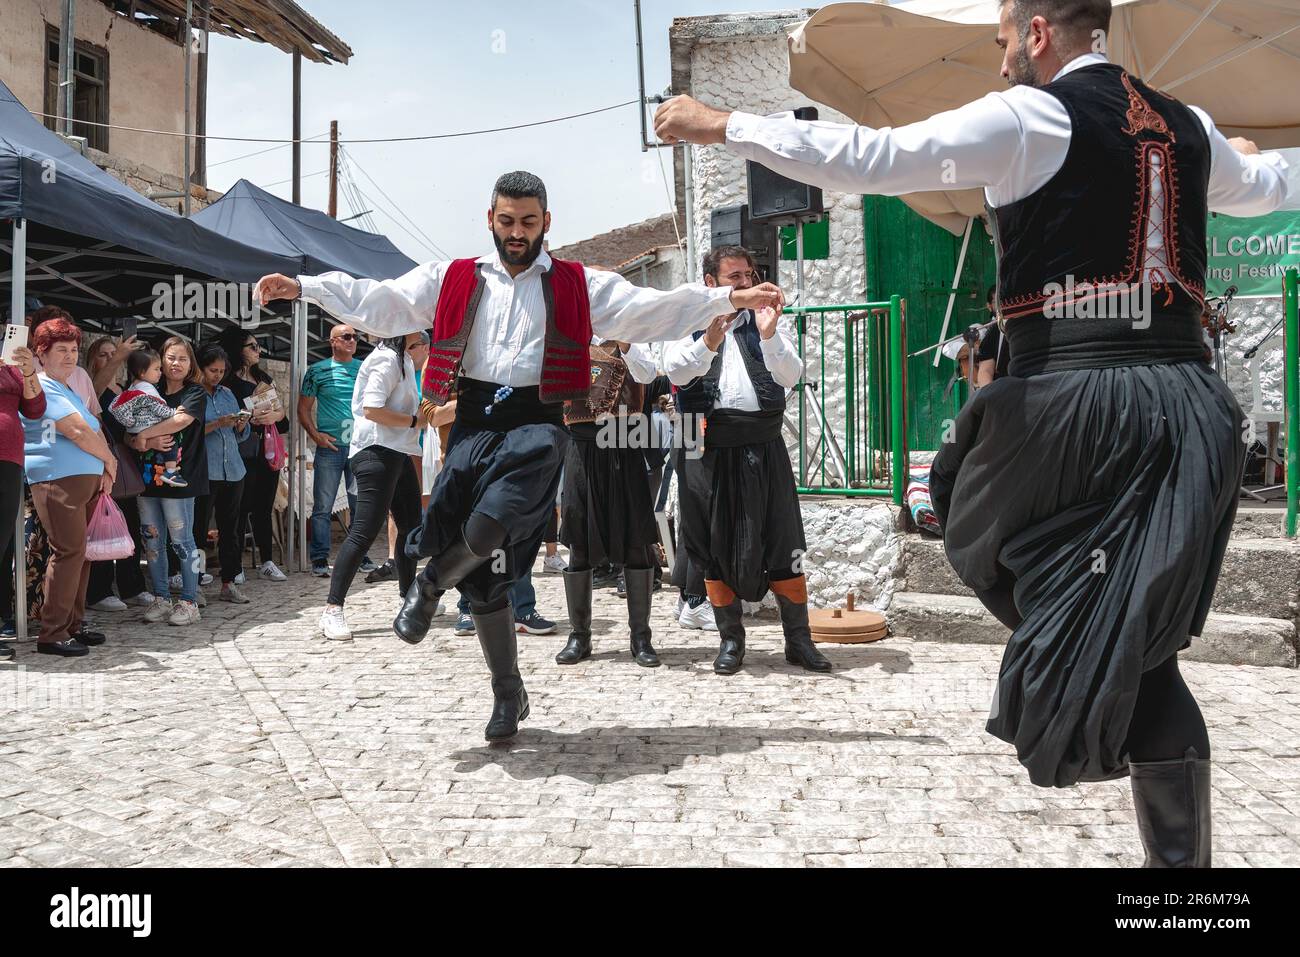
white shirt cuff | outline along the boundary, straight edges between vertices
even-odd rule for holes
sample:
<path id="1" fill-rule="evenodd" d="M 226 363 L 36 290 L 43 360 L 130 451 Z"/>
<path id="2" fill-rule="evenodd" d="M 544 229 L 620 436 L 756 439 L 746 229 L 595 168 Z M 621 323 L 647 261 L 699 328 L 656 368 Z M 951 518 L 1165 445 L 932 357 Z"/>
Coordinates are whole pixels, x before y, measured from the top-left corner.
<path id="1" fill-rule="evenodd" d="M 757 115 L 740 111 L 734 111 L 729 118 L 726 130 L 726 139 L 728 144 L 749 142 L 756 129 L 761 117 Z"/>
<path id="2" fill-rule="evenodd" d="M 763 339 L 760 333 L 760 348 L 765 357 L 780 357 L 786 353 L 785 344 L 779 328 L 770 339 Z"/>
<path id="3" fill-rule="evenodd" d="M 691 345 L 689 353 L 692 364 L 703 362 L 706 356 L 710 356 L 714 354 L 708 347 L 703 336 L 702 336 Z"/>
<path id="4" fill-rule="evenodd" d="M 301 288 L 301 298 L 318 301 L 321 297 L 323 291 L 323 287 L 315 277 L 302 275 L 295 277 Z"/>

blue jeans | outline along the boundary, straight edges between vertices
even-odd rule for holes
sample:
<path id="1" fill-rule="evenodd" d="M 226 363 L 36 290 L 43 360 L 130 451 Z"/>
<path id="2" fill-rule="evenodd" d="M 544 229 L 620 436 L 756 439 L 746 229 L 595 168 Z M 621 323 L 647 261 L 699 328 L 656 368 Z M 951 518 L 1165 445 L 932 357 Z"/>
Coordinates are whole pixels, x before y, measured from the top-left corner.
<path id="1" fill-rule="evenodd" d="M 141 537 L 149 570 L 151 589 L 156 598 L 169 599 L 168 566 L 166 548 L 170 548 L 178 558 L 182 582 L 181 599 L 192 602 L 197 602 L 199 575 L 205 556 L 197 549 L 193 535 L 194 499 L 156 498 L 142 495 L 137 497 L 137 505 L 140 515 Z"/>
<path id="2" fill-rule="evenodd" d="M 350 509 L 355 516 L 356 509 L 355 487 L 349 463 L 349 445 L 338 445 L 337 451 L 316 447 L 313 469 L 313 508 L 311 516 L 311 531 L 310 558 L 313 564 L 328 561 L 331 541 L 331 515 L 340 480 L 344 482 Z"/>
<path id="3" fill-rule="evenodd" d="M 513 584 L 510 591 L 510 599 L 515 619 L 520 620 L 525 619 L 536 611 L 536 596 L 534 587 L 531 580 L 531 568 L 526 573 Z M 461 592 L 457 605 L 459 614 L 465 615 L 470 614 L 470 600 Z"/>

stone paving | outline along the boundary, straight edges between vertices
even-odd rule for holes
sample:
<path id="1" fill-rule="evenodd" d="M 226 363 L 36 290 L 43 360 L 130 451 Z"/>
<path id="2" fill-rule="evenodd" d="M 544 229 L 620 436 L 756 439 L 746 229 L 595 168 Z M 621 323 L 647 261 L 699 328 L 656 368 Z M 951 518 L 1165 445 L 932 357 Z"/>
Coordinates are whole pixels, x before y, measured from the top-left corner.
<path id="1" fill-rule="evenodd" d="M 327 583 L 297 574 L 284 584 L 250 581 L 248 607 L 212 601 L 195 627 L 148 626 L 131 613 L 99 616 L 110 642 L 79 661 L 36 656 L 30 643 L 18 643 L 16 663 L 0 667 L 0 863 L 7 865 L 455 865 L 1132 866 L 1140 864 L 1127 781 L 1048 791 L 1030 786 L 1009 748 L 981 730 L 1001 654 L 997 647 L 914 642 L 900 637 L 869 646 L 828 648 L 838 670 L 828 676 L 810 676 L 784 663 L 776 620 L 752 619 L 745 670 L 731 679 L 712 675 L 713 636 L 676 626 L 672 593 L 657 595 L 655 627 L 663 668 L 639 669 L 626 655 L 622 604 L 610 590 L 596 593 L 596 655 L 566 669 L 552 662 L 564 636 L 521 637 L 521 661 L 533 712 L 513 746 L 487 746 L 482 738 L 490 691 L 475 638 L 453 638 L 450 617 L 420 646 L 403 645 L 387 629 L 397 601 L 395 584 L 356 585 L 348 607 L 356 641 L 328 644 L 314 634 Z M 1293 670 L 1188 663 L 1184 670 L 1205 711 L 1215 750 L 1215 866 L 1300 865 L 1300 674 Z M 561 579 L 538 568 L 539 610 L 565 624 Z"/>

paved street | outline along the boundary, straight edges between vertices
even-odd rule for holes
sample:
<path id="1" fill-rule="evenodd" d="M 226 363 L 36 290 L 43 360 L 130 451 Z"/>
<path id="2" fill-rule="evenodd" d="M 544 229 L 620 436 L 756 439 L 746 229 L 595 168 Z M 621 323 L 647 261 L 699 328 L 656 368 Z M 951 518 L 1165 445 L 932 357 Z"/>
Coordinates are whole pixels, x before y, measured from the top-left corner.
<path id="1" fill-rule="evenodd" d="M 632 665 L 618 632 L 624 609 L 611 590 L 597 593 L 597 655 L 576 667 L 560 668 L 552 660 L 564 637 L 521 637 L 521 660 L 533 710 L 514 746 L 486 746 L 481 737 L 489 706 L 487 679 L 475 638 L 453 638 L 448 616 L 424 645 L 407 647 L 389 632 L 397 586 L 358 584 L 348 607 L 356 642 L 329 645 L 313 634 L 327 583 L 298 574 L 285 584 L 249 583 L 254 604 L 238 607 L 211 600 L 200 625 L 185 630 L 103 614 L 109 643 L 78 662 L 39 656 L 22 643 L 14 666 L 0 667 L 0 862 L 9 865 L 481 865 L 485 864 L 915 866 L 1131 866 L 1140 862 L 1126 780 L 1057 791 L 1031 787 L 1009 748 L 981 731 L 1001 649 L 892 640 L 870 646 L 830 648 L 836 673 L 814 678 L 784 663 L 775 619 L 753 623 L 745 670 L 731 679 L 712 675 L 713 638 L 670 623 L 675 596 L 657 595 L 656 640 L 665 666 L 651 671 Z M 1184 670 L 1206 712 L 1215 752 L 1215 865 L 1296 866 L 1300 861 L 1300 674 L 1284 669 L 1187 664 Z M 561 580 L 538 574 L 539 610 L 565 624 Z"/>

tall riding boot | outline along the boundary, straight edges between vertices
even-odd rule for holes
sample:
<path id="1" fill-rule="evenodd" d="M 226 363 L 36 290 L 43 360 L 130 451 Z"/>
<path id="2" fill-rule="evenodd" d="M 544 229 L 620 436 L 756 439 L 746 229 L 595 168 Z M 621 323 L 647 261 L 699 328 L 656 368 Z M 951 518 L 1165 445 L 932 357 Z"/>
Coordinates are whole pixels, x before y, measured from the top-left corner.
<path id="1" fill-rule="evenodd" d="M 571 629 L 567 644 L 556 657 L 556 663 L 563 665 L 577 663 L 591 656 L 591 636 L 593 573 L 590 568 L 582 571 L 567 571 L 563 572 L 566 600 Z"/>
<path id="2" fill-rule="evenodd" d="M 433 559 L 407 590 L 403 605 L 393 623 L 393 628 L 398 637 L 411 644 L 419 643 L 427 635 L 436 614 L 438 601 L 445 592 L 456 585 L 477 568 L 489 556 L 476 554 L 469 545 L 463 531 L 454 543 Z"/>
<path id="3" fill-rule="evenodd" d="M 769 582 L 769 586 L 777 599 L 785 638 L 785 658 L 789 663 L 800 665 L 806 670 L 817 672 L 830 672 L 833 666 L 821 653 L 812 642 L 808 616 L 806 582 L 802 575 L 795 578 Z"/>
<path id="4" fill-rule="evenodd" d="M 1129 763 L 1129 770 L 1139 832 L 1146 855 L 1143 867 L 1151 868 L 1207 868 L 1211 866 L 1211 816 L 1210 761 L 1198 759 L 1196 748 L 1188 748 L 1183 758 L 1159 762 Z"/>
<path id="5" fill-rule="evenodd" d="M 743 606 L 732 589 L 720 581 L 706 579 L 706 588 L 720 635 L 720 648 L 713 667 L 716 674 L 731 675 L 739 671 L 743 662 L 745 647 L 745 632 L 743 622 Z"/>
<path id="6" fill-rule="evenodd" d="M 640 569 L 626 568 L 624 574 L 627 596 L 631 654 L 638 665 L 645 667 L 659 667 L 660 660 L 651 642 L 652 635 L 649 620 L 652 598 L 653 568 Z"/>
<path id="7" fill-rule="evenodd" d="M 485 738 L 490 741 L 508 740 L 516 735 L 519 722 L 529 715 L 529 701 L 518 669 L 516 632 L 512 606 L 508 605 L 502 609 L 484 614 L 472 614 L 476 632 L 491 675 L 494 704 L 491 717 L 485 731 Z"/>

